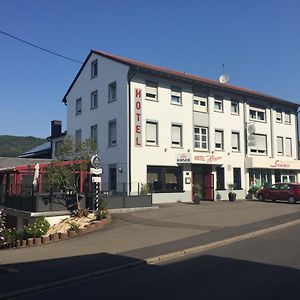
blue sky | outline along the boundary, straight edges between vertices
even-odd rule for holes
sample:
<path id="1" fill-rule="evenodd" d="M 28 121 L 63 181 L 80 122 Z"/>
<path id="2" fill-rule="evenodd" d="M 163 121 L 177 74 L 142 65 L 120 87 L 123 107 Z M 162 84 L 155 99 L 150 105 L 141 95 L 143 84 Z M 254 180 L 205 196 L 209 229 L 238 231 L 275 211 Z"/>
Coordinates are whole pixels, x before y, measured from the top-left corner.
<path id="1" fill-rule="evenodd" d="M 83 61 L 92 48 L 157 65 L 163 66 L 216 80 L 222 72 L 222 64 L 225 63 L 225 70 L 229 75 L 231 84 L 255 90 L 295 102 L 300 103 L 300 1 L 294 0 L 198 0 L 172 1 L 114 0 L 106 1 L 52 0 L 44 1 L 32 0 L 4 1 L 0 2 L 0 30 L 66 56 Z M 50 121 L 54 119 L 62 120 L 64 129 L 66 125 L 66 107 L 60 102 L 80 67 L 79 64 L 50 55 L 0 34 L 0 134 L 45 137 L 50 135 Z"/>

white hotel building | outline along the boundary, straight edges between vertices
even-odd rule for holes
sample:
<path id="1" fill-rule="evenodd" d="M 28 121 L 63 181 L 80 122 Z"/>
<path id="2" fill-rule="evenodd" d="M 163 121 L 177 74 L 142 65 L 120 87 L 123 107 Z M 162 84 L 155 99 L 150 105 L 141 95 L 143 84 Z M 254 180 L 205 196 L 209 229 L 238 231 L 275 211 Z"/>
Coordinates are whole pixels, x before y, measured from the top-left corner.
<path id="1" fill-rule="evenodd" d="M 79 71 L 63 99 L 67 107 L 67 132 L 78 140 L 92 137 L 98 145 L 103 164 L 102 183 L 109 190 L 120 191 L 125 182 L 128 195 L 137 192 L 141 184 L 151 183 L 153 187 L 153 202 L 191 201 L 194 183 L 199 186 L 206 200 L 227 199 L 227 185 L 233 183 L 239 200 L 245 197 L 251 184 L 261 185 L 281 181 L 299 181 L 300 163 L 298 159 L 298 135 L 297 116 L 298 104 L 246 89 L 184 73 L 135 61 L 98 51 L 92 50 Z"/>

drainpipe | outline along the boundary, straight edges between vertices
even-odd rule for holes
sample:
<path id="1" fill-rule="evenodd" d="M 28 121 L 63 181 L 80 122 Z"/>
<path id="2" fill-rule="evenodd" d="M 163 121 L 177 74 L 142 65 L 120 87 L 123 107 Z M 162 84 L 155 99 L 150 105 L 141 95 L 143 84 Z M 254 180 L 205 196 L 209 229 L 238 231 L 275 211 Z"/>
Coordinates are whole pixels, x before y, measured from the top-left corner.
<path id="1" fill-rule="evenodd" d="M 296 133 L 297 131 L 296 139 L 297 143 L 296 148 L 297 160 L 299 160 L 300 159 L 299 154 L 299 119 L 298 119 L 300 111 L 297 111 L 296 116 Z"/>
<path id="2" fill-rule="evenodd" d="M 132 78 L 136 75 L 138 68 L 132 69 L 134 68 L 130 67 L 128 73 L 127 77 L 128 85 L 128 109 L 129 113 L 128 120 L 129 118 L 128 124 L 129 126 L 128 131 L 129 129 L 128 136 L 128 143 L 129 141 L 128 148 L 128 166 L 129 184 L 129 194 L 130 196 L 131 188 L 131 82 Z"/>

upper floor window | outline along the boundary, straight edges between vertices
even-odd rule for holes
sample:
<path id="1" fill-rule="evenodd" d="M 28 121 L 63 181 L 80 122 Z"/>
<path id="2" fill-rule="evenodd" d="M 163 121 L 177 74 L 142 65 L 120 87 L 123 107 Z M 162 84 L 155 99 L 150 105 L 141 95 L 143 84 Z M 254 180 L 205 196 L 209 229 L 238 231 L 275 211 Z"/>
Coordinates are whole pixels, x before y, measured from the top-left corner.
<path id="1" fill-rule="evenodd" d="M 285 141 L 285 150 L 286 156 L 292 156 L 292 139 L 290 138 L 286 138 Z"/>
<path id="2" fill-rule="evenodd" d="M 208 150 L 208 128 L 204 127 L 195 126 L 194 129 L 194 147 L 195 149 L 204 150 Z"/>
<path id="3" fill-rule="evenodd" d="M 217 112 L 223 112 L 223 97 L 219 96 L 215 96 L 214 106 L 214 110 Z"/>
<path id="4" fill-rule="evenodd" d="M 283 147 L 283 137 L 277 137 L 277 153 L 278 155 L 282 155 L 284 154 Z"/>
<path id="5" fill-rule="evenodd" d="M 282 123 L 282 111 L 278 110 L 276 110 L 276 122 L 281 123 Z"/>
<path id="6" fill-rule="evenodd" d="M 251 148 L 250 152 L 253 153 L 261 155 L 266 155 L 267 153 L 267 137 L 266 135 L 254 134 L 253 135 L 255 139 L 255 145 L 251 146 Z"/>
<path id="7" fill-rule="evenodd" d="M 236 100 L 231 100 L 231 113 L 234 114 L 238 115 L 239 113 L 239 102 Z"/>
<path id="8" fill-rule="evenodd" d="M 181 105 L 182 103 L 182 89 L 177 87 L 171 87 L 171 103 L 174 104 Z"/>
<path id="9" fill-rule="evenodd" d="M 291 124 L 291 114 L 289 112 L 285 112 L 284 114 L 284 118 L 285 124 Z"/>
<path id="10" fill-rule="evenodd" d="M 76 115 L 80 115 L 82 112 L 82 98 L 78 98 L 76 101 Z"/>
<path id="11" fill-rule="evenodd" d="M 156 82 L 150 81 L 146 81 L 146 99 L 149 100 L 158 101 L 158 83 Z"/>
<path id="12" fill-rule="evenodd" d="M 149 145 L 158 145 L 158 123 L 153 121 L 146 121 L 146 144 Z"/>
<path id="13" fill-rule="evenodd" d="M 215 150 L 223 150 L 224 148 L 224 135 L 223 131 L 219 130 L 215 130 Z"/>
<path id="14" fill-rule="evenodd" d="M 196 94 L 195 92 L 193 99 L 193 110 L 196 111 L 207 112 L 208 110 L 208 101 L 207 96 L 202 95 L 200 94 Z"/>
<path id="15" fill-rule="evenodd" d="M 239 132 L 232 132 L 232 151 L 240 151 L 240 136 Z"/>
<path id="16" fill-rule="evenodd" d="M 97 108 L 98 106 L 98 91 L 96 90 L 97 91 L 93 91 L 91 94 L 91 109 Z"/>
<path id="17" fill-rule="evenodd" d="M 262 121 L 266 121 L 266 111 L 265 109 L 251 106 L 249 110 L 250 119 L 253 120 Z"/>
<path id="18" fill-rule="evenodd" d="M 109 102 L 114 101 L 117 99 L 117 84 L 115 80 L 114 82 L 110 83 L 109 86 L 108 90 L 109 96 Z"/>
<path id="19" fill-rule="evenodd" d="M 117 124 L 116 120 L 111 120 L 113 121 L 109 121 L 109 133 L 108 131 L 109 139 L 108 137 L 109 146 L 115 146 L 117 143 Z"/>
<path id="20" fill-rule="evenodd" d="M 77 148 L 78 146 L 79 144 L 80 146 L 82 139 L 82 133 L 81 129 L 77 129 L 75 132 L 75 144 Z"/>
<path id="21" fill-rule="evenodd" d="M 93 125 L 92 127 L 91 125 L 91 140 L 96 144 L 97 144 L 98 138 L 98 127 L 97 125 Z"/>
<path id="22" fill-rule="evenodd" d="M 182 125 L 176 124 L 172 124 L 171 133 L 171 143 L 172 147 L 182 147 Z"/>
<path id="23" fill-rule="evenodd" d="M 97 59 L 91 62 L 91 78 L 94 78 L 98 76 L 98 61 Z"/>

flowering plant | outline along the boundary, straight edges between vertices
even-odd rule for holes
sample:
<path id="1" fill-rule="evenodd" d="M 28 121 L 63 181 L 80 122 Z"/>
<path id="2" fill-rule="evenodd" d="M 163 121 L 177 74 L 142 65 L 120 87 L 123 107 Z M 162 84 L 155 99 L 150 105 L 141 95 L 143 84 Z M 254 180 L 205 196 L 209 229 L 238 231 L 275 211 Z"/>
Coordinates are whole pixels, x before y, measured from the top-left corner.
<path id="1" fill-rule="evenodd" d="M 3 243 L 5 238 L 4 239 L 5 225 L 5 217 L 4 210 L 2 209 L 0 209 L 0 243 Z"/>

